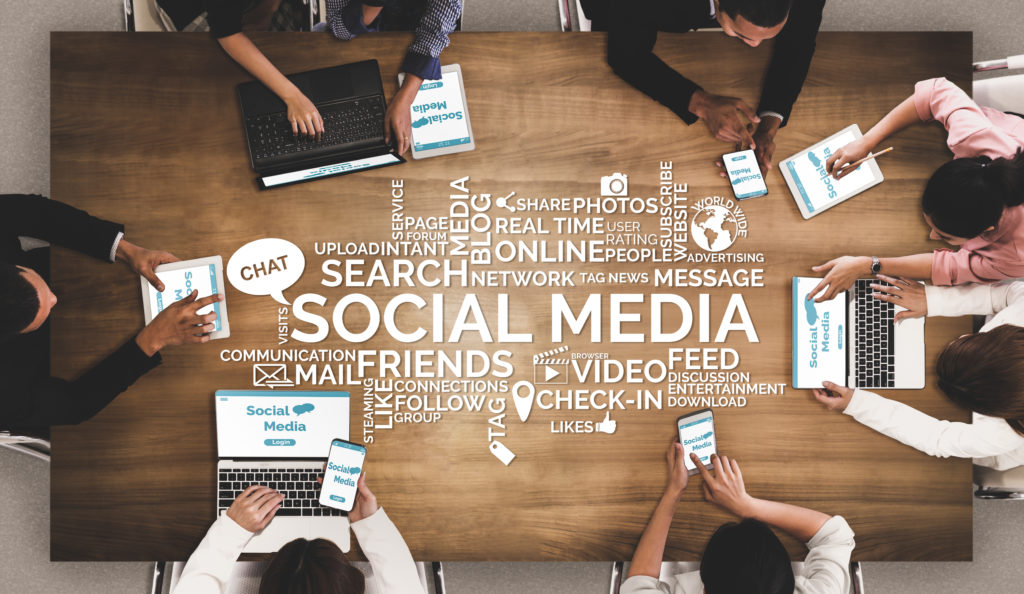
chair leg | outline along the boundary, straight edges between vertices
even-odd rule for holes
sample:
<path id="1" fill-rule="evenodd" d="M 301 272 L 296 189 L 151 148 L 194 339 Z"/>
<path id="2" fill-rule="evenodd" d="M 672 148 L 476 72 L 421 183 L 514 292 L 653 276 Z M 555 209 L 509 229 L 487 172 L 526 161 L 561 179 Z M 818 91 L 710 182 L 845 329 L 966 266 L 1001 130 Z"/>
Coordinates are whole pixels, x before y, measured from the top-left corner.
<path id="1" fill-rule="evenodd" d="M 446 590 L 444 578 L 443 566 L 441 562 L 432 562 L 431 564 L 434 586 L 434 594 L 446 594 Z"/>
<path id="2" fill-rule="evenodd" d="M 620 561 L 615 561 L 612 565 L 609 594 L 619 594 L 622 580 L 622 574 L 624 566 L 624 562 Z"/>
<path id="3" fill-rule="evenodd" d="M 151 589 L 151 594 L 162 594 L 164 576 L 166 568 L 166 562 L 154 562 L 153 575 Z"/>
<path id="4" fill-rule="evenodd" d="M 975 491 L 974 496 L 979 499 L 990 500 L 1024 499 L 1024 493 L 1018 492 L 996 490 L 983 487 L 980 487 Z"/>
<path id="5" fill-rule="evenodd" d="M 850 562 L 850 571 L 853 590 L 854 594 L 865 594 L 861 564 L 858 562 Z"/>
<path id="6" fill-rule="evenodd" d="M 50 456 L 48 451 L 41 451 L 25 443 L 0 443 L 0 447 L 4 447 L 19 453 L 25 454 L 50 463 Z"/>

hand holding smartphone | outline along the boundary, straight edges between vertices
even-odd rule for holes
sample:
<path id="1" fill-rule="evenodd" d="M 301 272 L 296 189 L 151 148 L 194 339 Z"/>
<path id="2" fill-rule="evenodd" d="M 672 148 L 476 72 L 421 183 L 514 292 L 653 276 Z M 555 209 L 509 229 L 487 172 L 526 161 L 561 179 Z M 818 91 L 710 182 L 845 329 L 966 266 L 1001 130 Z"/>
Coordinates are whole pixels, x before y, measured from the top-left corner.
<path id="1" fill-rule="evenodd" d="M 364 446 L 340 439 L 333 439 L 331 445 L 319 498 L 320 504 L 347 512 L 351 511 L 355 502 L 358 481 L 362 472 L 366 454 L 366 450 Z"/>
<path id="2" fill-rule="evenodd" d="M 739 200 L 743 200 L 767 195 L 768 191 L 755 156 L 754 151 L 749 149 L 723 155 L 722 162 L 725 168 L 735 196 Z"/>
<path id="3" fill-rule="evenodd" d="M 683 447 L 685 464 L 689 475 L 696 475 L 699 471 L 696 466 L 690 458 L 690 453 L 696 453 L 702 464 L 710 470 L 714 468 L 710 456 L 717 453 L 717 443 L 714 426 L 713 412 L 709 407 L 686 415 L 681 416 L 677 419 L 676 424 L 679 435 L 679 440 Z"/>

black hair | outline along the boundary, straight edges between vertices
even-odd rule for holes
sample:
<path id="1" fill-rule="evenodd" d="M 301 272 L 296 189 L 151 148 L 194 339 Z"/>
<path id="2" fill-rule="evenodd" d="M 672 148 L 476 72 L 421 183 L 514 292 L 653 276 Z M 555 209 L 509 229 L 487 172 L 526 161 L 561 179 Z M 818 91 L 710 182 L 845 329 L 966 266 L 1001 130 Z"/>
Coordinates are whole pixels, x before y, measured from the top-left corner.
<path id="1" fill-rule="evenodd" d="M 773 27 L 785 21 L 789 14 L 793 0 L 719 0 L 719 9 L 733 19 L 741 16 L 752 24 L 761 27 Z"/>
<path id="2" fill-rule="evenodd" d="M 795 587 L 795 579 L 788 553 L 778 538 L 765 523 L 752 519 L 745 519 L 738 523 L 733 522 L 722 525 L 712 536 L 705 549 L 700 566 L 700 574 L 706 594 L 792 594 Z"/>
<path id="3" fill-rule="evenodd" d="M 955 159 L 941 166 L 928 181 L 922 199 L 922 209 L 931 219 L 934 226 L 943 233 L 962 238 L 972 238 L 997 225 L 1005 208 L 1024 204 L 1024 150 L 1019 149 L 1013 157 L 992 159 L 986 156 Z"/>
<path id="4" fill-rule="evenodd" d="M 38 313 L 40 305 L 37 291 L 25 277 L 20 268 L 11 264 L 0 262 L 0 340 L 7 339 L 18 334 L 32 323 Z"/>

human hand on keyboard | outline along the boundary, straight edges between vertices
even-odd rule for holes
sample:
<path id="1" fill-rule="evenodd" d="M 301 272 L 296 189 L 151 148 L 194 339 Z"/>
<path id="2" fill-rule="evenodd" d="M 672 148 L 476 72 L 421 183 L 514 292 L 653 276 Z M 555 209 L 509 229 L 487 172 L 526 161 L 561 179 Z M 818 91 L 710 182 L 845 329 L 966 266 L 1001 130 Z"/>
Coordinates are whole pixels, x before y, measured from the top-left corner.
<path id="1" fill-rule="evenodd" d="M 927 316 L 927 299 L 924 285 L 915 281 L 901 277 L 896 278 L 880 274 L 876 277 L 889 285 L 884 285 L 876 283 L 870 285 L 876 292 L 871 295 L 877 299 L 905 309 L 905 311 L 898 311 L 894 317 L 894 321 L 898 322 L 903 319 Z"/>
<path id="2" fill-rule="evenodd" d="M 293 134 L 302 134 L 319 139 L 324 131 L 323 119 L 314 104 L 303 94 L 296 90 L 296 94 L 284 99 L 287 107 L 287 118 L 291 125 Z"/>
<path id="3" fill-rule="evenodd" d="M 822 403 L 830 410 L 835 410 L 841 412 L 845 411 L 851 400 L 854 390 L 850 388 L 837 385 L 827 381 L 823 383 L 823 388 L 817 388 L 813 390 L 813 394 L 816 400 Z"/>
<path id="4" fill-rule="evenodd" d="M 255 533 L 265 528 L 274 517 L 285 496 L 268 487 L 256 485 L 252 485 L 240 494 L 226 511 L 227 516 L 247 531 Z"/>

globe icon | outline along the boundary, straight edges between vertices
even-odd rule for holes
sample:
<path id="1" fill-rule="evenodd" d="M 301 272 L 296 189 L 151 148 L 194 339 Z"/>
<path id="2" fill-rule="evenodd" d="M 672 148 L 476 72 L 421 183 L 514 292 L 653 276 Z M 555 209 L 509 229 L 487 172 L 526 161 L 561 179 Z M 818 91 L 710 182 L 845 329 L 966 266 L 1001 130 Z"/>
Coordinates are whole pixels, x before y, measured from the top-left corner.
<path id="1" fill-rule="evenodd" d="M 691 237 L 704 250 L 714 252 L 721 251 L 728 248 L 735 242 L 738 224 L 734 213 L 725 207 L 718 205 L 709 205 L 698 211 L 692 219 L 691 224 Z"/>

